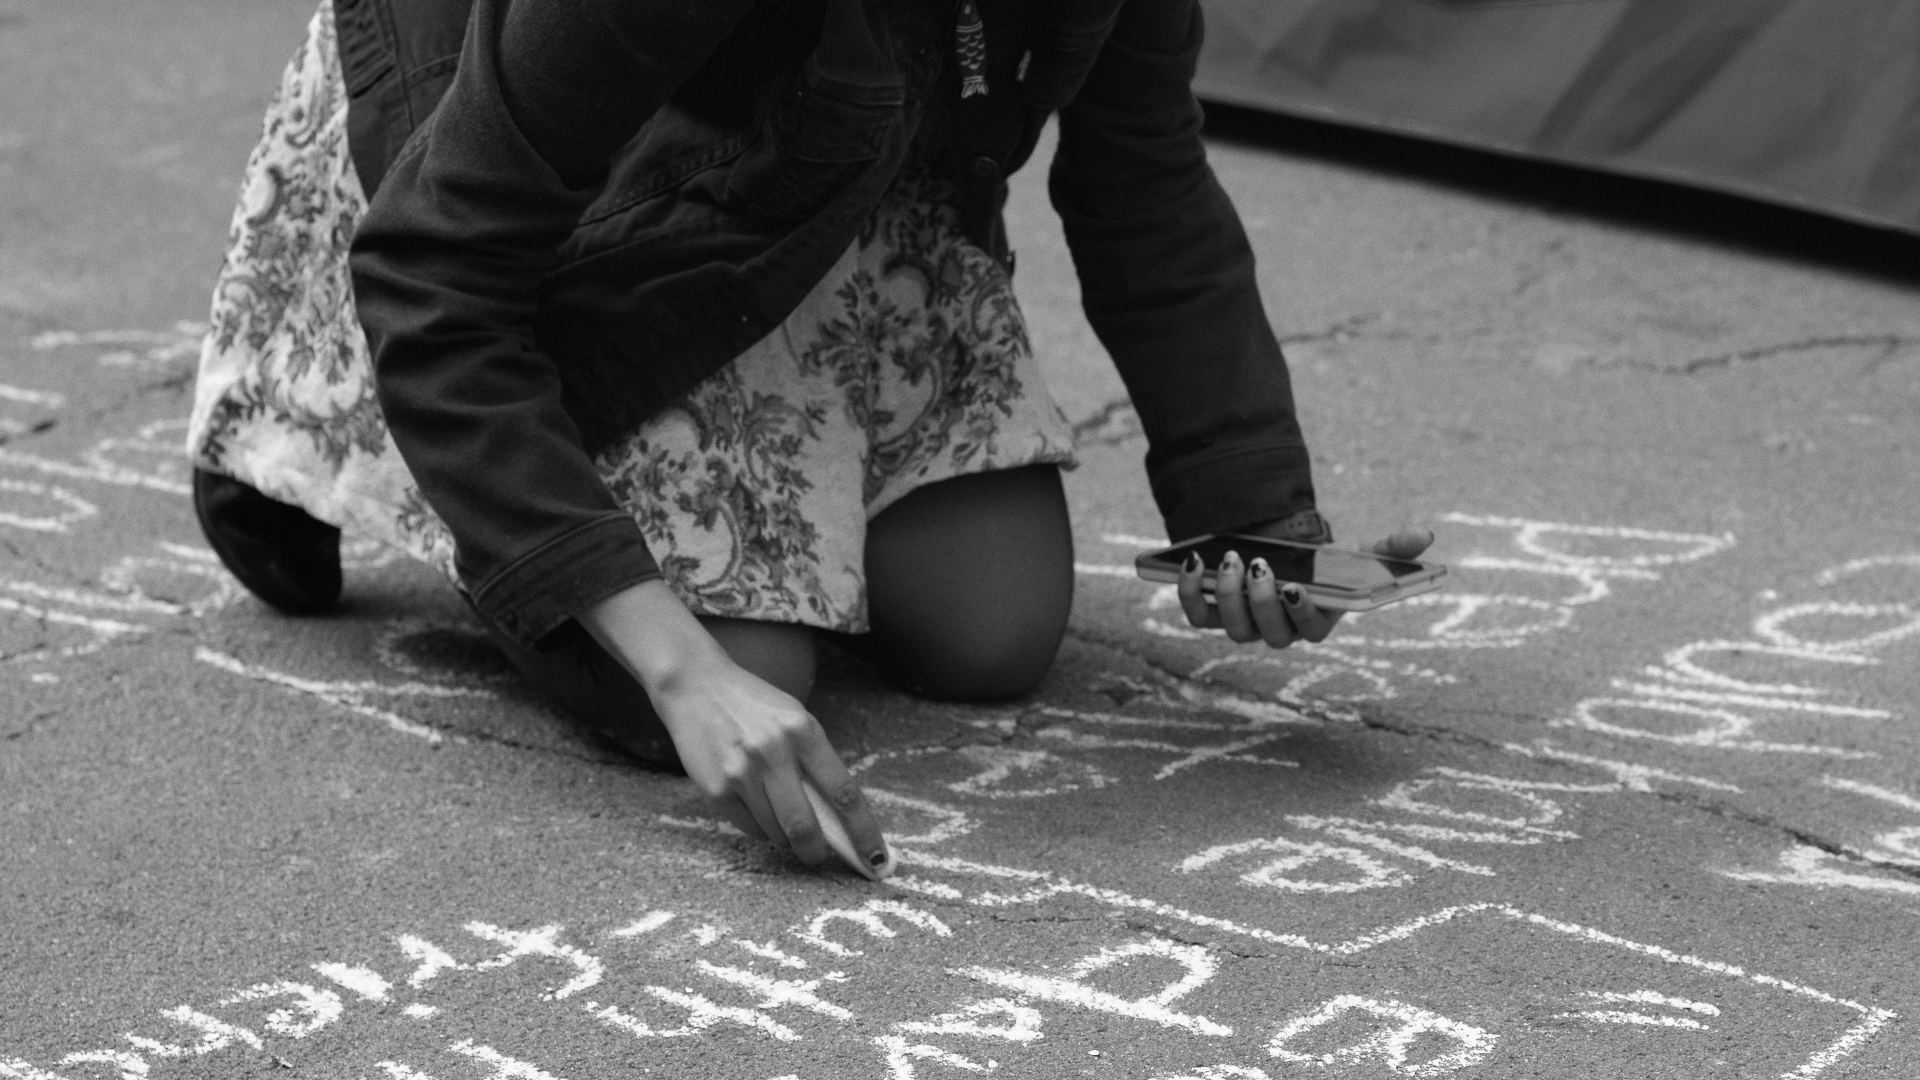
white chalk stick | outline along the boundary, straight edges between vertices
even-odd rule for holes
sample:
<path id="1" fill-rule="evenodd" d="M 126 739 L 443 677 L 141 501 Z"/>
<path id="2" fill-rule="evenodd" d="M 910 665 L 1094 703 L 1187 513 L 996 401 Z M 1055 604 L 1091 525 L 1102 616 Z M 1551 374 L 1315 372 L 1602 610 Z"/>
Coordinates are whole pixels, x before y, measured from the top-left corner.
<path id="1" fill-rule="evenodd" d="M 803 777 L 801 786 L 821 827 L 825 839 L 830 847 L 853 869 L 872 880 L 880 880 L 893 874 L 896 863 L 890 844 L 883 839 L 885 847 L 885 861 L 878 866 L 871 865 L 854 847 L 839 816 L 811 782 Z"/>

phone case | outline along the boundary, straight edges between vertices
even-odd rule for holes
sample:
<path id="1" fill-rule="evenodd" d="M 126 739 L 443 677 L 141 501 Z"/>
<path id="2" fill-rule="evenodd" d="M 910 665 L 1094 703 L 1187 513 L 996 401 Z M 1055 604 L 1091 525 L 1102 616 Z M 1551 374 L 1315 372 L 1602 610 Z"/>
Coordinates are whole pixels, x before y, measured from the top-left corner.
<path id="1" fill-rule="evenodd" d="M 1180 552 L 1197 545 L 1218 540 L 1242 540 L 1251 545 L 1268 545 L 1310 551 L 1333 551 L 1346 556 L 1382 562 L 1403 563 L 1418 567 L 1414 572 L 1396 575 L 1393 581 L 1369 588 L 1360 589 L 1301 582 L 1300 587 L 1317 606 L 1328 609 L 1352 612 L 1370 611 L 1410 597 L 1437 590 L 1448 571 L 1446 565 L 1398 559 L 1388 560 L 1369 552 L 1237 534 L 1210 534 L 1161 550 L 1136 557 L 1136 571 L 1143 580 L 1176 584 L 1180 576 Z M 1209 569 L 1202 575 L 1203 589 L 1210 594 L 1214 587 L 1215 571 Z"/>

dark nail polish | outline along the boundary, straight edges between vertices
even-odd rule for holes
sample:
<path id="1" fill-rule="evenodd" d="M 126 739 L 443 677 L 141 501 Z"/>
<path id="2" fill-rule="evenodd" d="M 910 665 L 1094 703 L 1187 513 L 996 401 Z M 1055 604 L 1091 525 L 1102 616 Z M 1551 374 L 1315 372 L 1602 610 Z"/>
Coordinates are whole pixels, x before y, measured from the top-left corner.
<path id="1" fill-rule="evenodd" d="M 1291 604 L 1298 604 L 1301 600 L 1301 591 L 1296 585 L 1288 584 L 1282 588 L 1282 594 L 1285 600 Z"/>
<path id="2" fill-rule="evenodd" d="M 1256 580 L 1263 580 L 1270 576 L 1271 572 L 1265 558 L 1256 558 L 1249 566 L 1249 576 Z"/>
<path id="3" fill-rule="evenodd" d="M 876 867 L 884 865 L 887 861 L 887 854 L 884 850 L 875 852 L 869 856 L 869 860 L 870 864 Z"/>
<path id="4" fill-rule="evenodd" d="M 1201 557 L 1198 552 L 1191 552 L 1183 564 L 1183 572 L 1192 573 L 1201 569 L 1204 565 Z"/>

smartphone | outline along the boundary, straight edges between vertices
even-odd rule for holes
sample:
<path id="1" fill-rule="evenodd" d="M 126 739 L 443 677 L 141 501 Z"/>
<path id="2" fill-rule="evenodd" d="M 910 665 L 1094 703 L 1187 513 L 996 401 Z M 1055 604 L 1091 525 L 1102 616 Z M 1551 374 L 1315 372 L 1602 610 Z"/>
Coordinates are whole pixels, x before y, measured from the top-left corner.
<path id="1" fill-rule="evenodd" d="M 1349 549 L 1234 534 L 1217 534 L 1199 537 L 1165 549 L 1137 556 L 1135 569 L 1144 580 L 1169 583 L 1178 582 L 1182 565 L 1196 551 L 1203 559 L 1203 590 L 1212 593 L 1220 561 L 1228 551 L 1236 551 L 1246 565 L 1256 558 L 1266 559 L 1278 582 L 1298 584 L 1318 607 L 1361 613 L 1438 588 L 1448 569 L 1444 565 L 1392 558 Z"/>

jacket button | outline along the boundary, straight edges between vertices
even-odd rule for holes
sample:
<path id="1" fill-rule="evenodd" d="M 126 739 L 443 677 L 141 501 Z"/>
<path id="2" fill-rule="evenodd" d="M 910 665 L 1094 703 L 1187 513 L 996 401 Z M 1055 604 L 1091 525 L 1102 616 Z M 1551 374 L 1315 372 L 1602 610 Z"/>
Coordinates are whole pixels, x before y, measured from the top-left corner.
<path id="1" fill-rule="evenodd" d="M 981 155 L 973 158 L 970 164 L 971 170 L 976 177 L 983 179 L 992 179 L 999 174 L 1000 164 L 990 156 Z"/>

